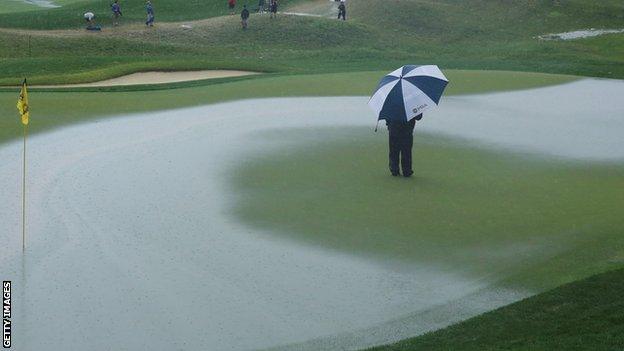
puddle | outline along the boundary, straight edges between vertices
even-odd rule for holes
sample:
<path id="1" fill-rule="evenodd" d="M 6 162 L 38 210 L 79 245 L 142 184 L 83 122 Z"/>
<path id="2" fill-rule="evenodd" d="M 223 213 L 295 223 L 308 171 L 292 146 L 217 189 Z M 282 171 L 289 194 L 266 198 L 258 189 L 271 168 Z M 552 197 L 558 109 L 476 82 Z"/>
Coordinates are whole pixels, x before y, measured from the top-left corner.
<path id="1" fill-rule="evenodd" d="M 280 14 L 287 15 L 299 16 L 308 17 L 324 17 L 324 16 L 316 14 L 307 13 L 295 12 L 280 12 Z"/>
<path id="2" fill-rule="evenodd" d="M 538 35 L 538 39 L 545 40 L 570 40 L 586 38 L 594 37 L 603 35 L 610 34 L 624 33 L 624 29 L 598 29 L 590 28 L 592 29 L 574 31 L 552 34 L 547 34 L 539 36 Z"/>
<path id="3" fill-rule="evenodd" d="M 55 1 L 47 0 L 22 0 L 22 2 L 33 5 L 46 8 L 56 8 L 61 7 L 53 2 Z"/>

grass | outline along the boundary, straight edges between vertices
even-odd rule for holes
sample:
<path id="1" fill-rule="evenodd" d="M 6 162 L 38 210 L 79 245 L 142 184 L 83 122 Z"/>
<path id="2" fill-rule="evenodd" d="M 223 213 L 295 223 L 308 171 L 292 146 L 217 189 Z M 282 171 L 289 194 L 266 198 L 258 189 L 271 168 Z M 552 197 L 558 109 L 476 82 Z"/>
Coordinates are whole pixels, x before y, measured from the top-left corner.
<path id="1" fill-rule="evenodd" d="M 248 32 L 241 31 L 238 16 L 226 16 L 225 1 L 188 1 L 160 0 L 156 5 L 157 27 L 150 31 L 142 28 L 144 13 L 142 2 L 123 2 L 126 25 L 112 30 L 108 25 L 108 0 L 93 0 L 66 5 L 62 8 L 0 15 L 0 22 L 4 28 L 73 29 L 83 26 L 81 14 L 87 9 L 94 10 L 105 26 L 104 33 L 72 33 L 58 32 L 53 35 L 29 31 L 0 31 L 0 84 L 11 84 L 26 75 L 36 83 L 64 83 L 94 81 L 136 71 L 157 69 L 240 68 L 286 73 L 311 73 L 383 70 L 390 70 L 403 63 L 435 63 L 445 68 L 531 71 L 619 78 L 624 77 L 623 34 L 565 42 L 536 40 L 535 35 L 585 28 L 622 27 L 624 4 L 616 1 L 587 2 L 578 0 L 562 1 L 559 7 L 549 0 L 519 1 L 452 0 L 432 1 L 402 0 L 391 2 L 376 0 L 362 0 L 348 4 L 350 21 L 340 22 L 335 19 L 285 16 L 272 20 L 266 16 L 252 15 Z M 187 21 L 209 19 L 195 24 L 192 30 L 185 30 L 176 25 L 167 25 L 162 21 Z M 305 0 L 282 1 L 282 9 L 301 4 Z"/>
<path id="2" fill-rule="evenodd" d="M 560 350 L 571 351 L 580 350 L 607 351 L 620 350 L 624 348 L 624 301 L 621 297 L 621 293 L 624 289 L 624 270 L 615 270 L 566 285 L 468 320 L 441 330 L 418 337 L 401 341 L 396 344 L 369 349 L 373 351 L 412 351 L 425 350 L 429 351 L 446 350 L 481 351 L 500 350 L 519 351 L 523 350 L 544 351 Z"/>
<path id="3" fill-rule="evenodd" d="M 5 0 L 0 3 L 0 15 L 8 13 L 14 13 L 33 11 L 45 11 L 50 9 L 38 6 L 31 3 L 21 0 Z M 54 4 L 64 6 L 75 3 L 80 2 L 86 2 L 89 0 L 54 0 Z M 19 13 L 17 16 L 21 16 Z"/>
<path id="4" fill-rule="evenodd" d="M 295 96 L 324 96 L 369 95 L 386 71 L 307 75 L 296 75 L 242 78 L 218 80 L 199 84 L 211 84 L 193 87 L 190 83 L 180 84 L 178 89 L 125 92 L 113 92 L 106 89 L 89 88 L 82 92 L 55 92 L 31 90 L 30 96 L 31 110 L 31 118 L 30 133 L 37 133 L 57 127 L 110 115 L 162 110 L 248 98 Z M 563 83 L 578 79 L 574 77 L 534 73 L 465 71 L 448 70 L 446 73 L 451 82 L 447 90 L 448 94 L 465 94 L 504 90 L 521 89 Z M 14 88 L 6 92 L 0 92 L 0 143 L 19 137 L 22 133 L 15 106 L 19 88 Z"/>
<path id="5" fill-rule="evenodd" d="M 0 15 L 8 13 L 22 12 L 32 10 L 38 9 L 38 7 L 34 5 L 19 1 L 10 0 L 6 1 L 0 2 Z"/>
<path id="6" fill-rule="evenodd" d="M 234 172 L 233 188 L 241 192 L 240 200 L 232 211 L 250 225 L 279 233 L 284 238 L 385 262 L 399 261 L 430 264 L 457 272 L 498 277 L 500 285 L 539 291 L 624 264 L 624 237 L 620 234 L 624 224 L 620 206 L 624 195 L 624 167 L 617 165 L 574 163 L 540 159 L 476 148 L 465 142 L 418 134 L 415 140 L 415 177 L 407 180 L 390 177 L 387 168 L 387 141 L 384 135 L 373 134 L 369 128 L 342 130 L 333 129 L 281 131 L 263 136 L 272 140 L 279 136 L 288 145 L 280 152 L 254 156 Z"/>

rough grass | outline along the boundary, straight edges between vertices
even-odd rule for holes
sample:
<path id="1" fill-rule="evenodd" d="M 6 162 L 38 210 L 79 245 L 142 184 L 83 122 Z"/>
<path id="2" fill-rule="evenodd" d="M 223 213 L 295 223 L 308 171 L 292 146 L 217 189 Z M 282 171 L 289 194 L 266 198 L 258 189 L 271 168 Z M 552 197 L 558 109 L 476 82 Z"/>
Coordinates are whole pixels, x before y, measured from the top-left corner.
<path id="1" fill-rule="evenodd" d="M 396 344 L 369 349 L 373 351 L 412 351 L 425 350 L 429 351 L 448 350 L 479 351 L 507 350 L 512 351 L 531 350 L 535 351 L 572 350 L 612 351 L 624 349 L 624 301 L 621 297 L 621 293 L 624 289 L 624 270 L 617 270 L 598 275 L 566 285 L 468 320 L 441 330 L 418 337 L 401 341 Z"/>

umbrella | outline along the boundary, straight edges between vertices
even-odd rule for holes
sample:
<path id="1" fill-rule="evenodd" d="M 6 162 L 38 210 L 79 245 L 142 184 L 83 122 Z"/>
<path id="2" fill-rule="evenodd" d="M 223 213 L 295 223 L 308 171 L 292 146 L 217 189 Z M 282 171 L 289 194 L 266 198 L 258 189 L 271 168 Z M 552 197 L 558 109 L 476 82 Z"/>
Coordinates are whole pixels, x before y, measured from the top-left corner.
<path id="1" fill-rule="evenodd" d="M 378 117 L 378 120 L 384 119 L 388 121 L 402 121 L 407 122 L 427 110 L 438 105 L 441 96 L 448 82 L 448 80 L 436 65 L 427 65 L 421 66 L 409 65 L 405 65 L 382 78 L 368 104 L 374 110 Z"/>

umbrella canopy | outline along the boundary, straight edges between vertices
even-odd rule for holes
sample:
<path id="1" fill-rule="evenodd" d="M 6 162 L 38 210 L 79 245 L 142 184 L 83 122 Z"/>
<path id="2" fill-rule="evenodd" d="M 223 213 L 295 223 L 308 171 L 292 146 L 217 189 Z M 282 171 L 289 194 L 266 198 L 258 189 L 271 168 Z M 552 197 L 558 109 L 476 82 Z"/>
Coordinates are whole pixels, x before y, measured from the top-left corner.
<path id="1" fill-rule="evenodd" d="M 382 78 L 375 91 L 369 101 L 369 106 L 374 110 L 378 117 L 378 120 L 384 119 L 388 121 L 408 121 L 433 107 L 438 105 L 441 96 L 448 82 L 448 80 L 436 65 L 426 65 L 422 66 L 406 65 L 394 71 Z"/>

